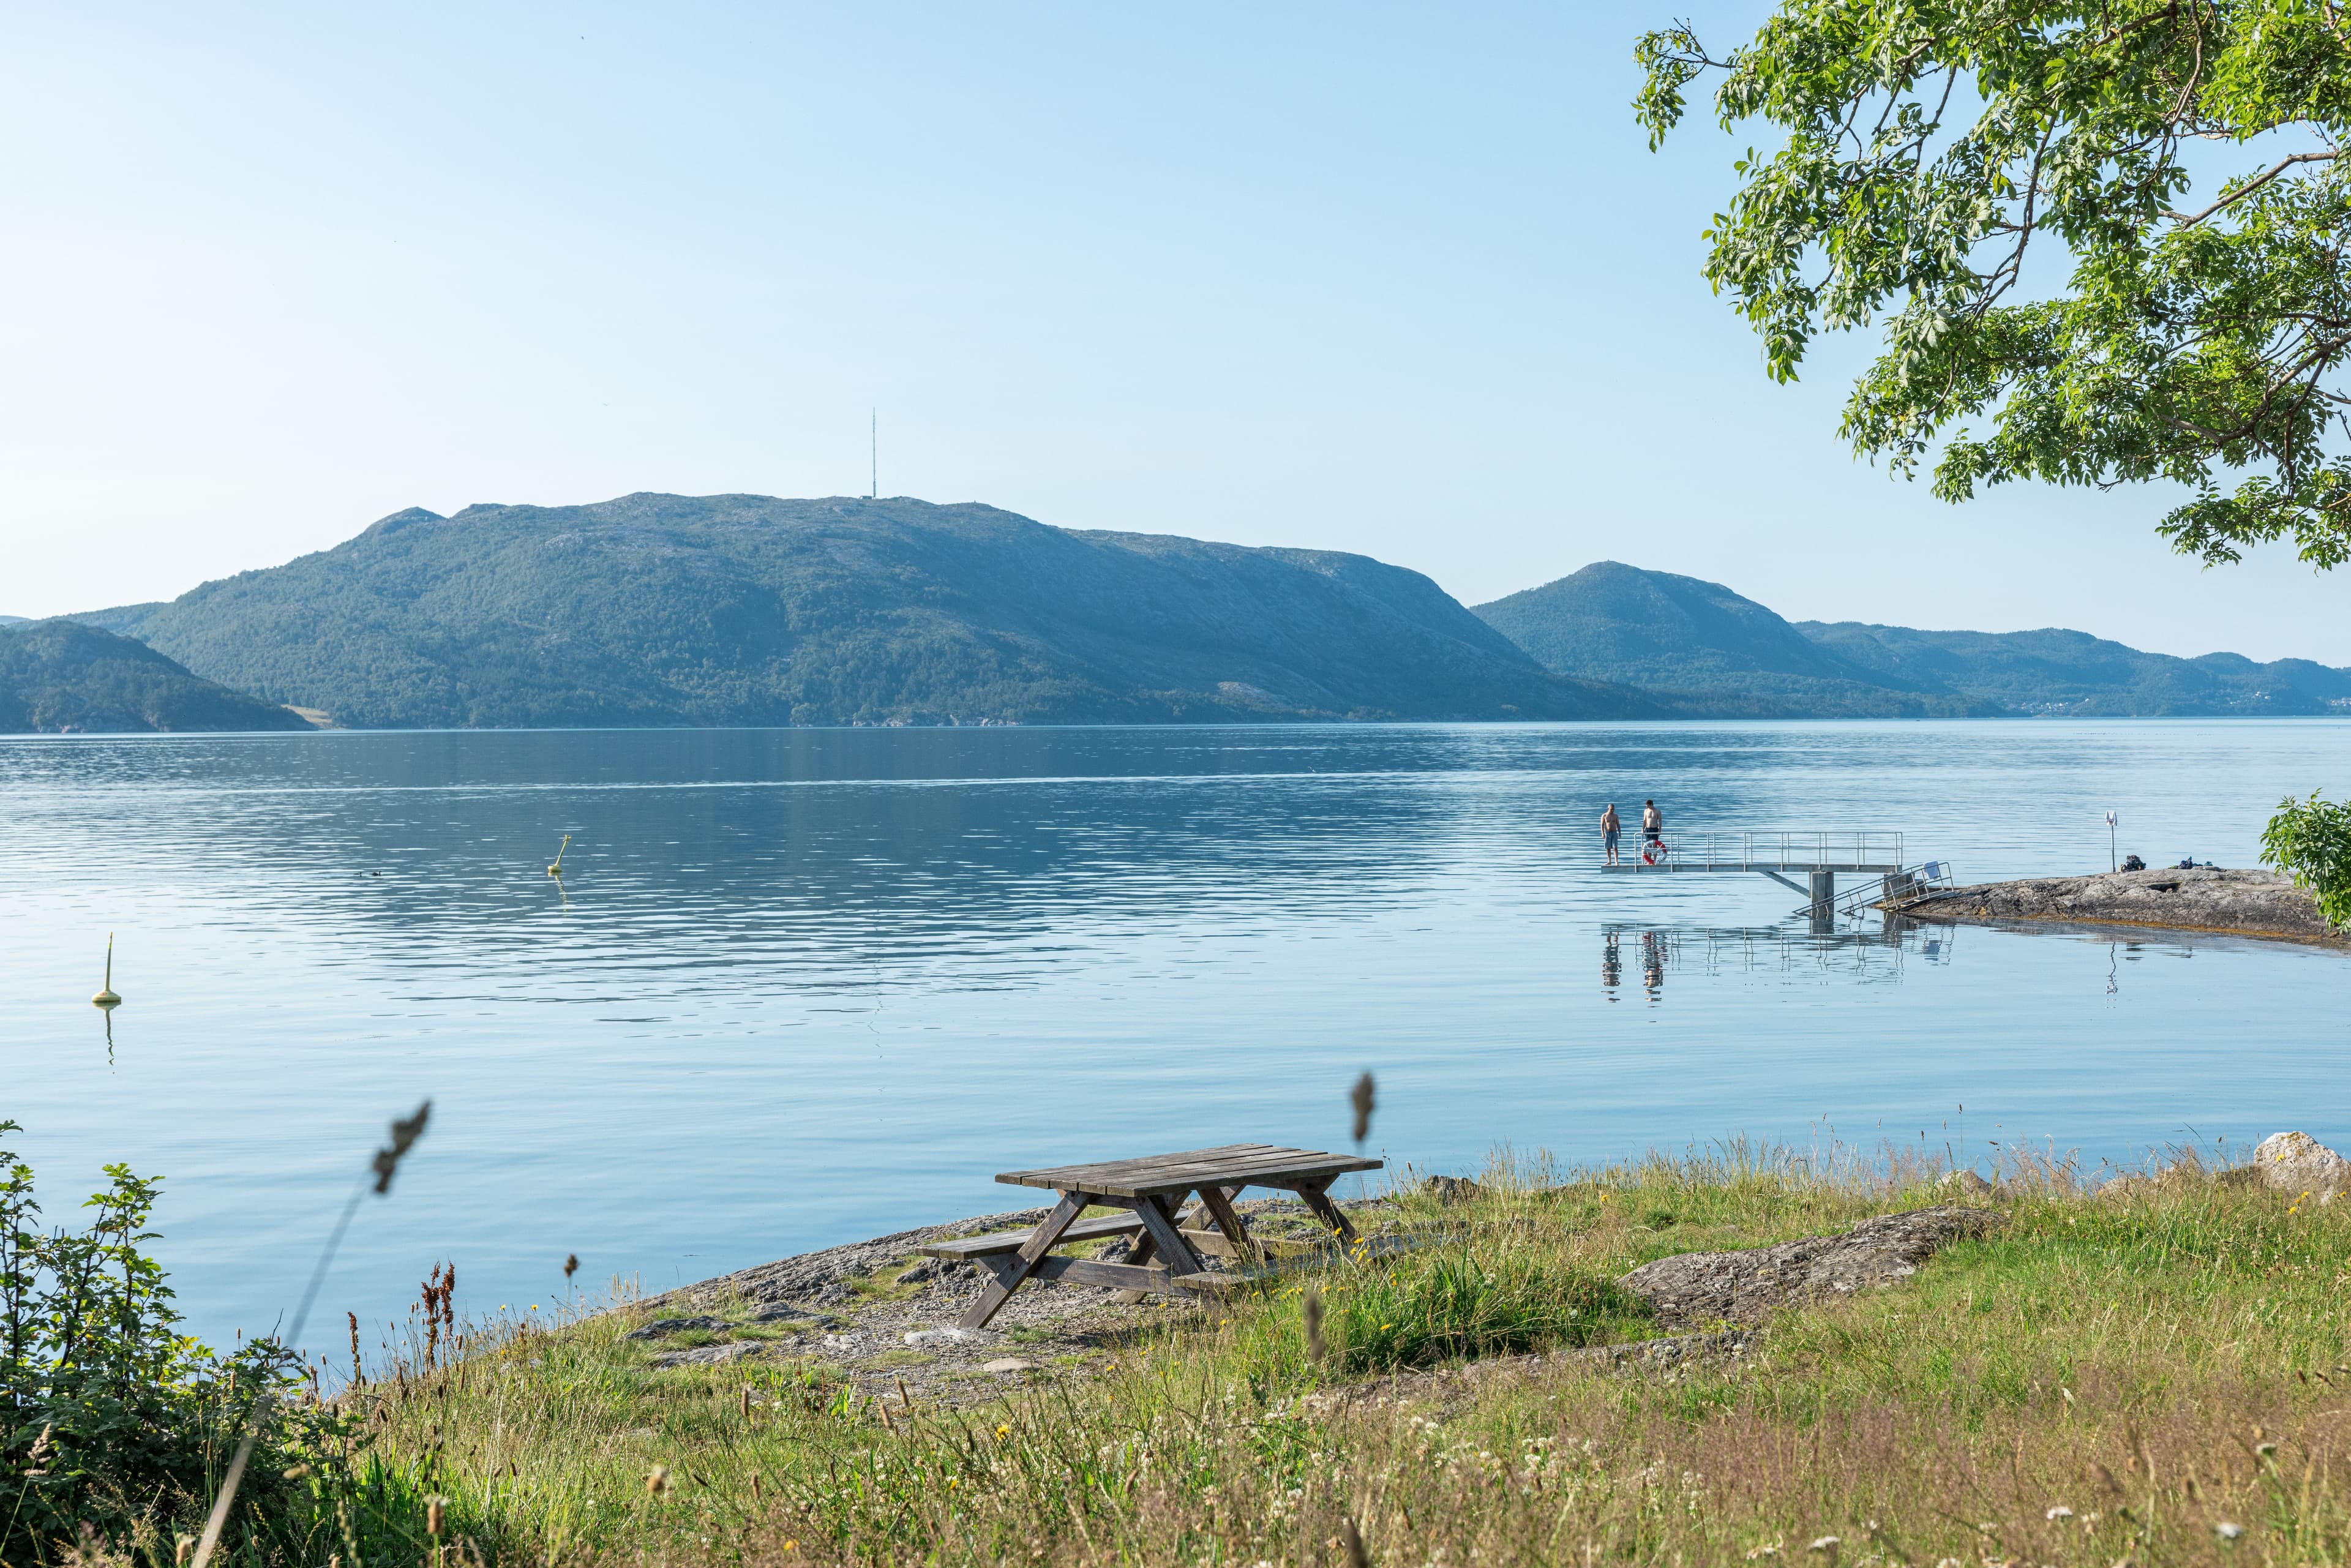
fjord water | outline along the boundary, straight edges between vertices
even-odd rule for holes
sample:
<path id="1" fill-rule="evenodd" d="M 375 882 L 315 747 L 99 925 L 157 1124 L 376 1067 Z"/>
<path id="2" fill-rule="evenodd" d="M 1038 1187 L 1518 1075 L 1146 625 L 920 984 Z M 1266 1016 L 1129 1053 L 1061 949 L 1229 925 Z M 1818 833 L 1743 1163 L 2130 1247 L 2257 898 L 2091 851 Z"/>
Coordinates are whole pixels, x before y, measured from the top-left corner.
<path id="1" fill-rule="evenodd" d="M 1471 1170 L 1499 1145 L 1589 1163 L 1727 1138 L 1946 1145 L 1969 1158 L 2015 1142 L 2126 1163 L 2168 1144 L 2241 1145 L 2285 1126 L 2350 1144 L 2351 959 L 2337 952 L 2151 932 L 2133 940 L 1846 922 L 1818 937 L 1762 877 L 1603 877 L 1595 818 L 1656 796 L 1676 827 L 1892 829 L 1968 879 L 2104 869 L 2111 807 L 2126 852 L 2245 865 L 2279 797 L 2351 780 L 2351 723 L 2147 722 L 463 733 L 38 739 L 0 744 L 0 937 L 6 987 L 0 1103 L 59 1224 L 114 1159 L 166 1177 L 160 1247 L 195 1330 L 216 1340 L 278 1324 L 388 1118 L 430 1095 L 434 1122 L 389 1199 L 367 1201 L 307 1337 L 331 1346 L 347 1309 L 373 1322 L 398 1316 L 432 1262 L 453 1259 L 470 1311 L 560 1298 L 562 1259 L 656 1290 L 806 1249 L 1027 1202 L 988 1180 L 996 1170 L 1246 1140 L 1345 1146 L 1348 1085 L 1367 1068 L 1380 1085 L 1370 1150 L 1429 1170 Z M 110 930 L 124 1008 L 110 1020 L 89 1005 Z M 572 833 L 559 884 L 543 868 Z"/>

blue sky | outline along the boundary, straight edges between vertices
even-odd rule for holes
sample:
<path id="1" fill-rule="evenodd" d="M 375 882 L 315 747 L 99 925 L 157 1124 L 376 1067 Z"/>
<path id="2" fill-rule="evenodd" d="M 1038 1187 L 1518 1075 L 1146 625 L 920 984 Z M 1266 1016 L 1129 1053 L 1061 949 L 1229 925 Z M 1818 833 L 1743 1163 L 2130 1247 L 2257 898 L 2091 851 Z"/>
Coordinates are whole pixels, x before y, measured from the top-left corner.
<path id="1" fill-rule="evenodd" d="M 2315 578 L 2283 549 L 2208 573 L 2153 537 L 2164 495 L 2013 489 L 1955 509 L 1852 459 L 1834 428 L 1862 343 L 1829 346 L 1797 388 L 1767 382 L 1753 339 L 1699 280 L 1700 229 L 1727 196 L 1737 144 L 1698 124 L 1653 156 L 1630 119 L 1635 33 L 1677 7 L 972 7 L 876 4 L 848 7 L 233 7 L 16 8 L 0 31 L 0 520 L 9 559 L 0 612 L 36 615 L 157 596 L 335 543 L 400 507 L 594 500 L 634 490 L 862 493 L 869 407 L 881 408 L 883 492 L 993 503 L 1057 524 L 1358 550 L 1416 568 L 1472 603 L 1610 558 L 1721 580 L 1789 615 L 2001 629 L 2065 623 L 2159 650 L 2351 660 L 2351 577 Z M 1761 5 L 1698 6 L 1700 30 L 1726 40 L 1754 26 Z"/>

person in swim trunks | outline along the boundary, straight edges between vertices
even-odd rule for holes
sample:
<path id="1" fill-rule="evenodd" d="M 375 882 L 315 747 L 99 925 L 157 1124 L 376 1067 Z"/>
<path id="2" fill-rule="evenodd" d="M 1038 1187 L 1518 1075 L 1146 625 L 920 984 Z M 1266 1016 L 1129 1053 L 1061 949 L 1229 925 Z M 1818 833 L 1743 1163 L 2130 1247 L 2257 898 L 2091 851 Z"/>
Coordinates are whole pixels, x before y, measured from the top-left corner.
<path id="1" fill-rule="evenodd" d="M 1643 831 L 1645 841 L 1653 843 L 1660 841 L 1664 816 L 1652 799 L 1645 802 L 1643 817 Z"/>
<path id="2" fill-rule="evenodd" d="M 1601 820 L 1606 863 L 1612 865 L 1619 863 L 1619 841 L 1621 830 L 1621 821 L 1612 801 L 1607 807 Z"/>

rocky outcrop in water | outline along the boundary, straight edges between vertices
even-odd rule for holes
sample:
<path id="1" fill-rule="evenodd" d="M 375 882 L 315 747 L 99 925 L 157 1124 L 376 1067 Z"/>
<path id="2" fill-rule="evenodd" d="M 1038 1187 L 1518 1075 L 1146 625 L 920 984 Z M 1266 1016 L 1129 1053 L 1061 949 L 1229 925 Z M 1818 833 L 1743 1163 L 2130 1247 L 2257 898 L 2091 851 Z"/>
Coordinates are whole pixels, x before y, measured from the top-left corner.
<path id="1" fill-rule="evenodd" d="M 2329 931 L 2313 896 L 2279 873 L 2262 870 L 2199 868 L 2126 872 L 2079 877 L 2032 879 L 1960 887 L 1899 906 L 1898 913 L 1907 918 L 1938 921 L 2026 921 L 2150 926 L 2345 944 L 2346 933 Z"/>
<path id="2" fill-rule="evenodd" d="M 1954 1240 L 1977 1238 L 2005 1223 L 2004 1217 L 1982 1208 L 1945 1206 L 1874 1218 L 1841 1236 L 1807 1238 L 1770 1247 L 1738 1251 L 1686 1254 L 1653 1261 L 1622 1277 L 1622 1287 L 1649 1302 L 1662 1324 L 1671 1327 L 1721 1322 L 1757 1323 L 1781 1306 L 1885 1287 L 1907 1277 L 1937 1251 Z"/>

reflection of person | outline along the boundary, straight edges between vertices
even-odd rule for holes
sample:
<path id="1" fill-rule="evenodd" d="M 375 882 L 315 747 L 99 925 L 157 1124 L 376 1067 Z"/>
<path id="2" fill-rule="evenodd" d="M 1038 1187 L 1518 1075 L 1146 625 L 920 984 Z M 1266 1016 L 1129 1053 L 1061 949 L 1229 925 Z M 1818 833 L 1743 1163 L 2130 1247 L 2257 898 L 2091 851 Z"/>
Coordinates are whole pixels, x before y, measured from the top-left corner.
<path id="1" fill-rule="evenodd" d="M 1613 929 L 1604 933 L 1604 939 L 1602 971 L 1604 989 L 1612 993 L 1621 983 L 1622 975 L 1618 934 Z"/>
<path id="2" fill-rule="evenodd" d="M 1643 952 L 1644 984 L 1653 998 L 1661 994 L 1665 970 L 1665 953 L 1663 940 L 1655 932 L 1643 932 Z"/>
<path id="3" fill-rule="evenodd" d="M 1663 822 L 1663 814 L 1653 800 L 1646 800 L 1643 817 L 1643 831 L 1646 842 L 1655 842 L 1659 840 Z"/>
<path id="4" fill-rule="evenodd" d="M 1619 839 L 1622 822 L 1612 801 L 1607 807 L 1601 820 L 1606 863 L 1612 865 L 1619 863 Z"/>

